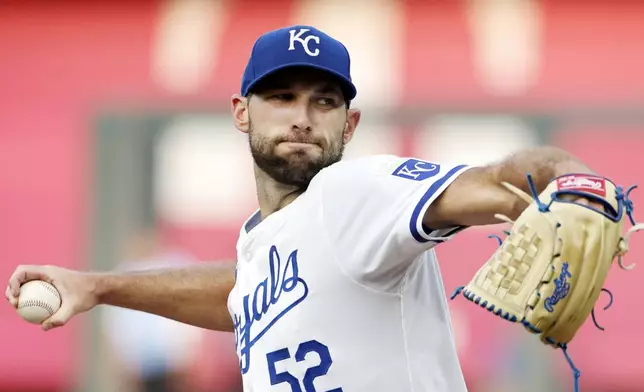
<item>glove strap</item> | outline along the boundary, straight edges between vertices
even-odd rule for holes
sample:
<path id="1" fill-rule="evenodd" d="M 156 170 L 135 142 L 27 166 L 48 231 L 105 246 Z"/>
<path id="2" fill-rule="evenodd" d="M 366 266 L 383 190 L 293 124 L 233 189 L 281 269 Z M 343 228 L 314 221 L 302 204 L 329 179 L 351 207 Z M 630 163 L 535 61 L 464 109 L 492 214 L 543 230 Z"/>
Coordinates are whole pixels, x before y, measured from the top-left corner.
<path id="1" fill-rule="evenodd" d="M 565 344 L 561 344 L 559 345 L 562 350 L 567 361 L 573 373 L 574 379 L 574 392 L 579 392 L 579 381 L 581 374 L 580 370 L 577 368 L 575 366 L 567 351 L 567 345 Z"/>
<path id="2" fill-rule="evenodd" d="M 635 263 L 628 265 L 624 265 L 623 260 L 623 256 L 628 252 L 629 248 L 629 244 L 630 236 L 634 233 L 639 231 L 644 230 L 644 223 L 638 223 L 633 226 L 628 230 L 619 244 L 619 249 L 617 254 L 618 260 L 618 264 L 622 269 L 627 270 L 631 270 L 635 267 Z"/>

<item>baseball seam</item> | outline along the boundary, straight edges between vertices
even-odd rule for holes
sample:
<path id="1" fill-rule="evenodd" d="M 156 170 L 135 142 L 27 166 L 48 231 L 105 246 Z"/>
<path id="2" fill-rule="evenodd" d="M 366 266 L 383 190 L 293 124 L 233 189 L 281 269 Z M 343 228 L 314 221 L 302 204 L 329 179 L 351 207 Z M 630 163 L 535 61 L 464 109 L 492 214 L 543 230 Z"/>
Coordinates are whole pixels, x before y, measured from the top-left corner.
<path id="1" fill-rule="evenodd" d="M 54 315 L 54 311 L 52 307 L 47 303 L 43 301 L 39 300 L 24 300 L 26 301 L 21 301 L 18 306 L 19 309 L 24 308 L 35 306 L 37 307 L 41 307 L 47 310 L 50 315 Z"/>
<path id="2" fill-rule="evenodd" d="M 43 282 L 39 282 L 37 283 L 48 291 L 55 295 L 58 299 L 60 299 L 60 295 L 53 285 Z"/>

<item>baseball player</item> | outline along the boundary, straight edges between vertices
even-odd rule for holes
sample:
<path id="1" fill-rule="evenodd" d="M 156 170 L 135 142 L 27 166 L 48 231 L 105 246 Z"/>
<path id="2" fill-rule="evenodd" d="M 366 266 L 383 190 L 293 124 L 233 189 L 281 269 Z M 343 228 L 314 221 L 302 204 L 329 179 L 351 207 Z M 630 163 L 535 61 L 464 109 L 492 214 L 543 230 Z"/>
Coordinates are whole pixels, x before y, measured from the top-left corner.
<path id="1" fill-rule="evenodd" d="M 231 98 L 232 115 L 236 129 L 247 134 L 254 163 L 259 209 L 242 225 L 237 245 L 237 263 L 210 263 L 196 266 L 131 273 L 98 273 L 75 271 L 52 266 L 21 265 L 10 278 L 5 297 L 16 307 L 21 283 L 36 279 L 48 280 L 62 293 L 62 308 L 41 325 L 46 331 L 66 324 L 73 316 L 104 304 L 152 313 L 208 329 L 233 332 L 245 391 L 287 392 L 412 391 L 454 392 L 467 391 L 454 343 L 447 303 L 434 248 L 467 227 L 499 223 L 495 212 L 516 219 L 528 204 L 500 184 L 504 181 L 528 192 L 525 173 L 531 173 L 537 191 L 543 191 L 552 178 L 565 173 L 591 173 L 590 169 L 568 153 L 548 146 L 519 152 L 498 163 L 480 167 L 449 165 L 415 158 L 386 155 L 341 161 L 343 150 L 356 131 L 362 113 L 350 105 L 357 92 L 350 75 L 350 56 L 344 44 L 312 26 L 297 25 L 265 33 L 255 42 L 242 80 L 240 92 Z"/>

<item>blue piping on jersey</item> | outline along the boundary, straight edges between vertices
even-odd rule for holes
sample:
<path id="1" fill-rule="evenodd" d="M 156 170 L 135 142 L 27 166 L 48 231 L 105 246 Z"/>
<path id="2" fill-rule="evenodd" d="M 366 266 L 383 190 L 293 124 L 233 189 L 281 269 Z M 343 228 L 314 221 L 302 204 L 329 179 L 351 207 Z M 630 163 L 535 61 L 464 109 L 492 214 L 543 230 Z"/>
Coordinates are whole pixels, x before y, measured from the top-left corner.
<path id="1" fill-rule="evenodd" d="M 424 238 L 418 230 L 417 227 L 418 220 L 423 218 L 421 215 L 423 208 L 428 201 L 435 195 L 438 190 L 458 172 L 468 165 L 459 165 L 450 170 L 441 178 L 436 181 L 429 187 L 416 206 L 411 217 L 409 226 L 411 233 L 415 240 L 421 243 L 425 243 L 431 240 Z"/>
<path id="2" fill-rule="evenodd" d="M 244 228 L 247 234 L 258 225 L 262 220 L 261 215 L 261 211 L 258 210 L 257 212 L 253 214 L 247 222 Z"/>

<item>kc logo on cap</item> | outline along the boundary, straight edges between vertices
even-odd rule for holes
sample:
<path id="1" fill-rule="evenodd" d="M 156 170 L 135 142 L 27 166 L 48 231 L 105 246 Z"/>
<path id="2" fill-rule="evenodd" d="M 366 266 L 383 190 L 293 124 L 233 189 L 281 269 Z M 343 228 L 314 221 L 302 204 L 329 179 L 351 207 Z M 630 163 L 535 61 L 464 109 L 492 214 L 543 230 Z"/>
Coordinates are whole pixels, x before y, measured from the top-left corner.
<path id="1" fill-rule="evenodd" d="M 305 25 L 293 25 L 264 33 L 256 40 L 242 78 L 241 94 L 246 97 L 258 83 L 278 71 L 293 67 L 306 67 L 316 69 L 332 75 L 339 83 L 346 100 L 353 100 L 356 95 L 356 88 L 351 79 L 350 66 L 351 62 L 349 53 L 344 44 L 313 26 Z"/>
<path id="2" fill-rule="evenodd" d="M 299 42 L 306 53 L 307 54 L 314 57 L 319 55 L 320 51 L 316 46 L 312 52 L 310 47 L 309 49 L 309 44 L 311 40 L 315 42 L 318 46 L 320 43 L 320 37 L 310 34 L 303 38 L 303 35 L 309 31 L 309 29 L 303 28 L 298 31 L 294 29 L 289 30 L 290 35 L 290 39 L 289 46 L 288 50 L 291 51 L 295 50 L 295 42 Z"/>

